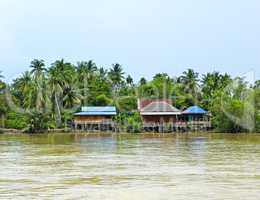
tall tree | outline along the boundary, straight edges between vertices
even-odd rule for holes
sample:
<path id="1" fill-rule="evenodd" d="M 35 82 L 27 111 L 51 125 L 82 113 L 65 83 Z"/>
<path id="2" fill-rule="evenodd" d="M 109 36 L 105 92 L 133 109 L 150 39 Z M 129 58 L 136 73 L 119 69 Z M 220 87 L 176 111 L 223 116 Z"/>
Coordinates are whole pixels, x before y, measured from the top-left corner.
<path id="1" fill-rule="evenodd" d="M 181 75 L 179 80 L 180 80 L 184 87 L 185 91 L 192 92 L 190 93 L 195 94 L 197 91 L 198 90 L 199 74 L 192 69 L 188 69 L 188 70 L 183 72 L 182 77 Z"/>
<path id="2" fill-rule="evenodd" d="M 142 77 L 139 82 L 140 85 L 145 85 L 147 82 L 147 80 L 143 77 Z"/>
<path id="3" fill-rule="evenodd" d="M 47 91 L 45 89 L 44 91 L 45 83 L 45 74 L 47 71 L 47 69 L 45 67 L 44 60 L 42 60 L 34 59 L 31 63 L 30 67 L 32 68 L 31 72 L 36 88 L 35 94 L 36 96 L 36 104 L 35 102 L 36 110 L 37 110 L 42 112 L 44 108 L 47 101 L 48 96 L 47 95 L 45 92 Z"/>
<path id="4" fill-rule="evenodd" d="M 83 61 L 77 63 L 77 69 L 78 77 L 80 82 L 84 81 L 88 81 L 89 78 L 97 71 L 97 67 L 95 63 L 91 60 L 87 62 Z"/>
<path id="5" fill-rule="evenodd" d="M 126 79 L 126 83 L 130 85 L 131 87 L 133 84 L 133 79 L 129 74 Z"/>
<path id="6" fill-rule="evenodd" d="M 86 62 L 84 61 L 78 62 L 77 65 L 77 69 L 78 79 L 79 83 L 78 84 L 81 91 L 81 93 L 83 97 L 83 104 L 87 104 L 89 93 L 90 86 L 91 82 L 92 81 L 94 77 L 96 72 L 97 72 L 97 67 L 95 63 L 91 60 Z"/>
<path id="7" fill-rule="evenodd" d="M 44 60 L 34 59 L 31 63 L 30 67 L 32 68 L 31 73 L 32 73 L 35 80 L 37 80 L 41 79 L 44 73 L 47 72 L 47 68 L 46 70 Z"/>
<path id="8" fill-rule="evenodd" d="M 123 82 L 124 78 L 124 74 L 122 66 L 120 64 L 116 63 L 115 65 L 114 63 L 108 74 L 109 77 L 115 87 L 119 87 L 122 82 Z"/>
<path id="9" fill-rule="evenodd" d="M 69 88 L 75 79 L 75 70 L 73 66 L 69 63 L 67 63 L 62 59 L 54 62 L 48 72 L 49 78 L 48 80 L 51 91 L 52 100 L 53 102 L 53 106 L 55 114 L 56 124 L 57 127 L 60 127 L 62 122 L 61 120 L 61 116 L 63 107 L 63 100 L 65 95 L 66 97 L 66 91 L 70 91 L 65 88 Z"/>
<path id="10" fill-rule="evenodd" d="M 3 92 L 4 87 L 5 89 L 5 84 L 1 79 L 5 77 L 1 74 L 2 72 L 0 71 L 0 118 L 1 122 L 0 125 L 1 127 L 5 127 L 5 115 L 7 111 L 6 101 L 3 94 L 2 94 Z"/>
<path id="11" fill-rule="evenodd" d="M 223 75 L 218 72 L 214 72 L 212 73 L 208 73 L 203 75 L 201 82 L 202 83 L 201 88 L 203 97 L 203 101 L 202 104 L 205 108 L 210 109 L 210 108 L 214 102 L 213 100 L 214 100 L 216 95 L 219 95 L 219 91 L 223 91 L 223 90 L 232 80 L 230 76 L 226 74 Z"/>
<path id="12" fill-rule="evenodd" d="M 107 74 L 107 70 L 102 67 L 100 68 L 99 69 L 99 75 L 101 79 L 105 79 Z"/>
<path id="13" fill-rule="evenodd" d="M 5 77 L 2 75 L 2 71 L 0 71 L 0 80 Z"/>
<path id="14" fill-rule="evenodd" d="M 13 86 L 14 90 L 14 95 L 20 100 L 21 104 L 22 107 L 26 109 L 31 109 L 35 107 L 36 97 L 36 86 L 35 82 L 34 82 L 30 72 L 28 71 L 27 71 L 23 73 L 22 76 L 14 80 Z"/>
<path id="15" fill-rule="evenodd" d="M 1 80 L 5 77 L 2 75 L 2 71 L 0 71 L 0 95 L 5 85 L 3 81 Z"/>
<path id="16" fill-rule="evenodd" d="M 76 85 L 70 85 L 70 86 L 65 88 L 63 92 L 64 93 L 63 102 L 65 108 L 68 109 L 72 108 L 76 106 L 80 105 L 81 101 L 82 97 L 83 98 L 82 96 L 75 86 Z"/>
<path id="17" fill-rule="evenodd" d="M 183 72 L 183 74 L 179 77 L 178 82 L 181 83 L 182 87 L 184 93 L 182 94 L 185 96 L 187 103 L 187 104 L 191 105 L 192 104 L 196 104 L 198 101 L 200 96 L 199 89 L 199 84 L 198 86 L 199 78 L 199 74 L 192 69 L 188 69 L 188 70 Z"/>
<path id="18" fill-rule="evenodd" d="M 254 88 L 260 88 L 260 80 L 256 80 L 258 81 L 255 81 Z"/>

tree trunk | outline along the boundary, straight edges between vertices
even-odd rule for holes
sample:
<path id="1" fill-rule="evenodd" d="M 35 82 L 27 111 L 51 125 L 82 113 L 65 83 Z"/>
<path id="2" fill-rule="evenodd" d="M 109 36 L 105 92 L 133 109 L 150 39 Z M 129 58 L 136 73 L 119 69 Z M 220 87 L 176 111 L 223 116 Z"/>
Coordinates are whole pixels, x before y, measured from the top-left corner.
<path id="1" fill-rule="evenodd" d="M 56 103 L 55 110 L 55 115 L 56 127 L 59 128 L 61 127 L 61 116 L 60 107 L 57 95 L 55 92 L 55 105 Z"/>
<path id="2" fill-rule="evenodd" d="M 5 128 L 5 118 L 4 114 L 1 114 L 1 127 L 4 128 Z"/>

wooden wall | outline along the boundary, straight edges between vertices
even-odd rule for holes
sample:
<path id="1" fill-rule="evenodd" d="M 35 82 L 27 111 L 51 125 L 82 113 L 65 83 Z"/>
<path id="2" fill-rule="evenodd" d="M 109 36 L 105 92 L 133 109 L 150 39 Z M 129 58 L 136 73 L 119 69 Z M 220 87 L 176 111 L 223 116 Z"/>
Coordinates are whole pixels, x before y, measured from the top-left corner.
<path id="1" fill-rule="evenodd" d="M 75 116 L 74 118 L 74 122 L 78 124 L 83 123 L 83 124 L 86 123 L 100 123 L 104 121 L 111 120 L 112 118 L 112 116 Z"/>
<path id="2" fill-rule="evenodd" d="M 163 123 L 176 122 L 177 120 L 177 119 L 176 115 L 168 115 L 166 116 L 142 116 L 143 122 L 146 123 L 156 123 L 165 122 Z"/>

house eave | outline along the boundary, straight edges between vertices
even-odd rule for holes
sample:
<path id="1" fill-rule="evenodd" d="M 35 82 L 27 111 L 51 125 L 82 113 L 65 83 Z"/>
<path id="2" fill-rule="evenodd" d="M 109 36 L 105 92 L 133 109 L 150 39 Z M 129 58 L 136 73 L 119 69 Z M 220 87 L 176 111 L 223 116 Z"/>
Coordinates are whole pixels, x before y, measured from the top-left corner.
<path id="1" fill-rule="evenodd" d="M 181 115 L 181 112 L 141 112 L 140 114 L 143 116 L 149 116 L 154 115 L 152 116 L 157 116 L 160 115 L 158 116 L 166 115 L 164 116 L 171 115 Z"/>

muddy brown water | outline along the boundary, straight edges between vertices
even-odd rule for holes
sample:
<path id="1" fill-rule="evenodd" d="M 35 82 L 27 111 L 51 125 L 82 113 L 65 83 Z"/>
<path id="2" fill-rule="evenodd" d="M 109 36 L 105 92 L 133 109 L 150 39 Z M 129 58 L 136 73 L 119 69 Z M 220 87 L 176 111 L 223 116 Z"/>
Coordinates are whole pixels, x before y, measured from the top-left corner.
<path id="1" fill-rule="evenodd" d="M 198 134 L 192 134 L 165 135 L 151 134 L 139 135 L 121 134 L 117 135 L 113 134 L 60 134 L 26 135 L 0 135 L 0 199 L 79 199 L 144 200 L 170 199 L 197 200 L 207 199 L 220 200 L 232 199 L 237 200 L 260 200 L 260 134 Z"/>

